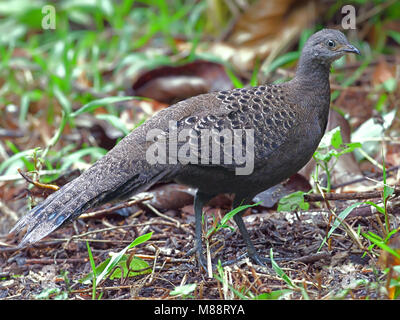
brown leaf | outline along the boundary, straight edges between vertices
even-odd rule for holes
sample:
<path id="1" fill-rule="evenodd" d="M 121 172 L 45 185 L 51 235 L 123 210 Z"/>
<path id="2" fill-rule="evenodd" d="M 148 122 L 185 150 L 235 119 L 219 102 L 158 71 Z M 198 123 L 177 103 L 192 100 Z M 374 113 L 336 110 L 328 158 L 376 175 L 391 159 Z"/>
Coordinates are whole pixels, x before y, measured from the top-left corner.
<path id="1" fill-rule="evenodd" d="M 151 98 L 160 102 L 171 104 L 199 94 L 229 89 L 232 89 L 232 84 L 222 65 L 212 62 L 200 60 L 177 67 L 171 66 L 163 66 L 147 72 L 143 73 L 133 85 L 132 87 L 134 95 Z"/>
<path id="2" fill-rule="evenodd" d="M 195 193 L 195 190 L 186 186 L 181 185 L 173 183 L 167 184 L 159 184 L 152 188 L 147 192 L 153 195 L 153 197 L 150 201 L 150 204 L 156 208 L 162 210 L 178 209 L 193 203 L 193 197 Z"/>

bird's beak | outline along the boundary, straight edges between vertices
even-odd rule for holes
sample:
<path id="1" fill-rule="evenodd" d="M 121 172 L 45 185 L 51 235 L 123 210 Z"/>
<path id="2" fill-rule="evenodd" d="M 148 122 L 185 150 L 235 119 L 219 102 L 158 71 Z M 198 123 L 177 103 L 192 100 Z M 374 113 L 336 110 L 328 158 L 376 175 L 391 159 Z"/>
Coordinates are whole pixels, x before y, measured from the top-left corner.
<path id="1" fill-rule="evenodd" d="M 344 46 L 343 45 L 342 51 L 346 52 L 355 53 L 359 55 L 361 55 L 360 50 L 355 47 L 352 45 L 348 44 Z"/>

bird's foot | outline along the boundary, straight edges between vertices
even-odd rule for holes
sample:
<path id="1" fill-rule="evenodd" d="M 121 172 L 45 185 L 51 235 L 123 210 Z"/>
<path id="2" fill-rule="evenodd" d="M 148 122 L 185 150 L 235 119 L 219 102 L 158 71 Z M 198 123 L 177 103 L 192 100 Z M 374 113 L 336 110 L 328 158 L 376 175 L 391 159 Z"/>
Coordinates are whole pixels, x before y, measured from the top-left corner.
<path id="1" fill-rule="evenodd" d="M 270 259 L 266 257 L 262 257 L 256 253 L 252 255 L 251 255 L 247 252 L 232 260 L 227 260 L 222 263 L 222 265 L 223 267 L 234 264 L 238 262 L 247 257 L 250 257 L 251 261 L 255 264 L 265 268 L 270 268 L 266 265 L 271 263 L 271 259 Z"/>
<path id="2" fill-rule="evenodd" d="M 249 251 L 248 255 L 252 261 L 254 263 L 258 265 L 263 267 L 267 267 L 267 263 L 271 263 L 271 261 L 270 259 L 266 257 L 262 257 L 257 253 L 250 253 Z"/>
<path id="3" fill-rule="evenodd" d="M 207 265 L 207 261 L 204 255 L 201 251 L 202 250 L 197 250 L 197 259 L 200 266 L 206 271 L 208 270 Z"/>
<path id="4" fill-rule="evenodd" d="M 207 261 L 203 253 L 202 254 L 202 249 L 200 249 L 193 247 L 195 248 L 190 249 L 185 255 L 187 257 L 193 255 L 196 251 L 196 255 L 199 266 L 200 266 L 205 270 L 207 270 Z"/>

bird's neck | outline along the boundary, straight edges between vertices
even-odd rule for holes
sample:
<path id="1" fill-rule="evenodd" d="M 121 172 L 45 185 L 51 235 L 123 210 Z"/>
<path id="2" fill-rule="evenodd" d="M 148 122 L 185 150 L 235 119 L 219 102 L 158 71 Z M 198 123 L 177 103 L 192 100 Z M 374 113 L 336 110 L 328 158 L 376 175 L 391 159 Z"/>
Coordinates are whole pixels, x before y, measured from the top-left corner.
<path id="1" fill-rule="evenodd" d="M 323 64 L 308 56 L 301 56 L 296 74 L 293 80 L 295 88 L 301 92 L 302 100 L 297 102 L 316 116 L 320 124 L 322 135 L 325 130 L 327 123 L 330 104 L 330 86 L 329 81 L 330 63 Z"/>
<path id="2" fill-rule="evenodd" d="M 299 62 L 295 77 L 293 78 L 294 86 L 302 93 L 303 99 L 302 103 L 309 108 L 316 107 L 320 113 L 326 113 L 329 108 L 330 100 L 330 86 L 329 81 L 330 63 L 324 64 L 308 55 L 302 55 Z"/>
<path id="3" fill-rule="evenodd" d="M 302 55 L 300 58 L 297 69 L 295 78 L 299 84 L 305 89 L 309 88 L 311 91 L 316 92 L 321 91 L 321 94 L 326 93 L 329 89 L 329 81 L 330 63 L 322 63 L 313 57 L 308 55 Z"/>

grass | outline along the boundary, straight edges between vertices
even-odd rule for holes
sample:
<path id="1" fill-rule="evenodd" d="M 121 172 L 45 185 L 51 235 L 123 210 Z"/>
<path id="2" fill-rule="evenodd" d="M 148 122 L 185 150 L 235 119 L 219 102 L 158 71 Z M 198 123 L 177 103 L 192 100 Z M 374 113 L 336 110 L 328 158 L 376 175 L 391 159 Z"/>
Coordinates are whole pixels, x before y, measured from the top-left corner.
<path id="1" fill-rule="evenodd" d="M 120 111 L 112 105 L 133 99 L 120 93 L 126 89 L 125 80 L 138 68 L 151 67 L 172 62 L 163 52 L 139 51 L 154 41 L 176 53 L 176 47 L 174 37 L 178 35 L 198 39 L 204 25 L 205 2 L 175 0 L 166 5 L 166 1 L 141 1 L 125 0 L 116 2 L 107 0 L 98 2 L 94 1 L 81 2 L 69 0 L 54 4 L 56 15 L 56 29 L 42 29 L 42 21 L 45 15 L 41 12 L 44 2 L 37 0 L 28 1 L 18 0 L 16 1 L 3 1 L 0 7 L 2 37 L 0 37 L 0 50 L 1 58 L 0 78 L 7 79 L 0 89 L 0 105 L 17 105 L 19 123 L 23 126 L 29 121 L 28 117 L 32 115 L 45 120 L 53 132 L 52 137 L 42 148 L 40 155 L 45 170 L 69 166 L 72 162 L 62 165 L 68 154 L 78 151 L 79 146 L 66 151 L 59 142 L 63 134 L 76 126 L 75 121 L 76 117 L 85 113 L 92 114 L 97 108 L 106 109 L 106 114 L 96 115 L 100 119 L 105 120 L 120 130 L 124 136 L 130 132 L 118 118 Z M 32 170 L 33 164 L 29 165 L 29 155 L 33 155 L 34 150 L 14 150 L 15 156 L 0 164 L 0 174 L 9 175 L 16 174 L 16 167 Z M 97 149 L 86 148 L 85 154 L 91 155 L 92 162 L 98 159 Z M 104 73 L 111 73 L 111 79 L 105 79 Z M 6 110 L 0 107 L 0 116 L 4 116 Z M 134 10 L 130 10 L 133 3 L 139 4 Z M 15 55 L 15 50 L 19 50 L 22 55 Z M 80 86 L 84 90 L 77 90 L 76 84 Z M 6 145 L 10 146 L 10 140 L 6 140 Z M 36 107 L 37 112 L 31 112 Z"/>

